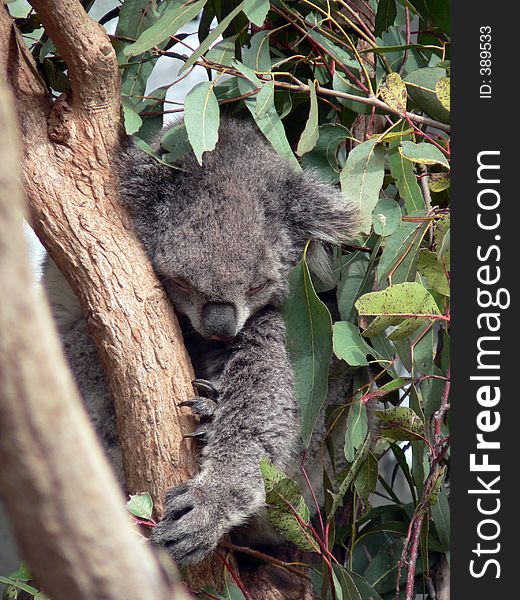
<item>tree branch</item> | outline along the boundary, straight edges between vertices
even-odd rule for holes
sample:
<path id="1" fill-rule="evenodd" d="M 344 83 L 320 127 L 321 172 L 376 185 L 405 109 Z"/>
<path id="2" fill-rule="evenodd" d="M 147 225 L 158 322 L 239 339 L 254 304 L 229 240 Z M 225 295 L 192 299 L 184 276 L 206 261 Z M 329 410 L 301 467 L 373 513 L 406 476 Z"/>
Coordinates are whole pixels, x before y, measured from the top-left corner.
<path id="1" fill-rule="evenodd" d="M 118 98 L 120 85 L 117 60 L 111 44 L 103 27 L 89 17 L 78 0 L 29 0 L 41 19 L 47 33 L 52 39 L 68 67 L 72 86 L 74 107 L 90 111 L 108 110 L 110 112 L 119 111 L 119 106 L 114 104 L 114 98 Z M 116 123 L 118 118 L 114 115 Z"/>
<path id="2" fill-rule="evenodd" d="M 0 490 L 22 552 L 36 578 L 54 600 L 77 600 L 135 598 L 162 600 L 173 598 L 173 587 L 168 581 L 149 548 L 139 541 L 123 505 L 121 494 L 89 424 L 64 359 L 47 306 L 37 294 L 27 257 L 22 229 L 24 199 L 19 180 L 19 160 L 14 118 L 7 91 L 0 79 L 0 250 L 0 284 L 3 290 L 0 312 Z M 187 597 L 179 590 L 175 598 Z"/>

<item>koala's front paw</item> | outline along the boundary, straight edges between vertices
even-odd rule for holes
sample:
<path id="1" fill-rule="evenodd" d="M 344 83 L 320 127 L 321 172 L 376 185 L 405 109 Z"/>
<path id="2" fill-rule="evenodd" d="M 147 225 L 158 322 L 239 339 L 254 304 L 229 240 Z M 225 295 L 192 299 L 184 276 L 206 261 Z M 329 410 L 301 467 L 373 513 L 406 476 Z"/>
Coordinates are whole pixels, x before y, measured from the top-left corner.
<path id="1" fill-rule="evenodd" d="M 216 547 L 224 532 L 225 527 L 222 521 L 222 510 L 218 510 L 218 505 L 213 498 L 209 498 L 207 493 L 192 481 L 176 487 L 169 491 L 166 497 L 166 516 L 155 528 L 151 537 L 152 544 L 164 546 L 174 560 L 180 564 L 195 564 L 199 562 Z"/>
<path id="2" fill-rule="evenodd" d="M 243 523 L 263 502 L 263 498 L 248 489 L 224 489 L 220 486 L 206 485 L 199 481 L 193 480 L 178 486 L 168 492 L 166 498 L 166 516 L 154 529 L 151 538 L 152 544 L 164 546 L 175 561 L 182 565 L 195 564 L 199 562 L 216 547 L 222 536 L 234 526 Z"/>

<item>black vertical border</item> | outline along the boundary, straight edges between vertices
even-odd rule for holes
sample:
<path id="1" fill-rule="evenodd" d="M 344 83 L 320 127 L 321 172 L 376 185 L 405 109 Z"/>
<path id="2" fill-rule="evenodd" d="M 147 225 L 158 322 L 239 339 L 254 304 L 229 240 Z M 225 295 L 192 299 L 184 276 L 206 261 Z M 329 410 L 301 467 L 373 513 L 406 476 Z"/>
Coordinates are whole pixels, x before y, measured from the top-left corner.
<path id="1" fill-rule="evenodd" d="M 500 599 L 519 597 L 517 580 L 519 575 L 520 507 L 520 363 L 520 327 L 516 289 L 520 284 L 520 197 L 518 182 L 520 177 L 519 112 L 517 57 L 520 53 L 520 8 L 517 2 L 492 2 L 452 0 L 452 148 L 453 156 L 452 187 L 452 322 L 451 333 L 452 355 L 451 421 L 452 429 L 451 514 L 452 551 L 451 560 L 451 599 L 458 600 Z M 480 514 L 477 507 L 478 496 L 467 492 L 478 487 L 477 474 L 470 471 L 470 454 L 475 451 L 478 430 L 476 420 L 480 407 L 476 399 L 477 389 L 484 383 L 469 380 L 477 371 L 477 339 L 485 333 L 477 327 L 477 313 L 489 310 L 477 307 L 477 268 L 483 264 L 477 257 L 477 246 L 485 248 L 496 243 L 500 248 L 500 262 L 495 262 L 496 252 L 488 263 L 501 269 L 501 279 L 495 288 L 507 288 L 511 294 L 511 306 L 505 310 L 496 309 L 500 314 L 500 372 L 501 401 L 495 409 L 500 412 L 500 429 L 487 437 L 501 442 L 500 450 L 489 451 L 490 462 L 500 463 L 499 495 L 481 495 L 483 506 L 492 507 L 499 496 L 501 505 L 500 511 L 491 517 Z M 477 183 L 477 157 L 480 151 L 500 150 L 500 184 L 493 187 L 500 192 L 500 227 L 492 232 L 481 231 L 477 224 L 477 195 L 483 186 Z M 492 77 L 480 74 L 480 27 L 491 27 L 492 43 Z M 486 518 L 496 518 L 501 528 L 500 536 L 494 541 L 479 540 L 477 530 L 479 522 Z M 481 578 L 472 577 L 469 562 L 475 558 L 475 570 L 481 570 L 487 558 L 500 562 L 500 577 L 496 579 L 497 567 L 489 565 Z M 492 98 L 479 98 L 479 89 L 484 80 L 491 79 Z M 500 548 L 499 552 L 477 556 L 474 552 L 479 542 L 486 550 Z M 487 481 L 494 478 L 488 473 L 481 476 Z M 492 525 L 482 531 L 491 535 Z"/>

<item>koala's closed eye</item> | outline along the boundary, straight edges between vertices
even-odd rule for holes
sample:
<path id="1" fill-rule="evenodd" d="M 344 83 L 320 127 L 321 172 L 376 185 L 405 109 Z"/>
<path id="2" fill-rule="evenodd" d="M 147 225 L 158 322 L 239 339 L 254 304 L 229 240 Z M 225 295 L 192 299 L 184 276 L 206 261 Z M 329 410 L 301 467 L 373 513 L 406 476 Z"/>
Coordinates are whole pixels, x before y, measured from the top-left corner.
<path id="1" fill-rule="evenodd" d="M 181 278 L 169 278 L 167 282 L 170 285 L 176 289 L 181 291 L 185 293 L 188 293 L 193 291 L 193 287 L 185 280 Z"/>
<path id="2" fill-rule="evenodd" d="M 265 281 L 257 285 L 254 285 L 249 288 L 246 292 L 248 296 L 251 296 L 256 294 L 260 292 L 266 288 L 269 282 L 269 280 L 265 280 Z"/>

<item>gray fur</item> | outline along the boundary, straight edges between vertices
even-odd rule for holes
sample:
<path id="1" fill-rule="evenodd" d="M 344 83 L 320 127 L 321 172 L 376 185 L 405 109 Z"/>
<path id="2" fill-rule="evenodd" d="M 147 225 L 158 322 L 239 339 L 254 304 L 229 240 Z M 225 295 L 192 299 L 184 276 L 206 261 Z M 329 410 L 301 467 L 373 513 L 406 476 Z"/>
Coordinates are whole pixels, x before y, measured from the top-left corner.
<path id="1" fill-rule="evenodd" d="M 191 155 L 180 164 L 183 171 L 167 168 L 131 145 L 122 152 L 120 163 L 121 199 L 131 212 L 136 230 L 181 319 L 186 342 L 197 376 L 211 381 L 219 393 L 216 401 L 199 399 L 193 404 L 194 411 L 212 417 L 207 425 L 200 472 L 194 479 L 168 492 L 166 517 L 155 529 L 151 541 L 166 546 L 174 559 L 184 564 L 197 563 L 215 547 L 222 535 L 262 514 L 265 497 L 258 462 L 266 455 L 275 465 L 293 475 L 297 473 L 302 449 L 299 433 L 299 411 L 292 389 L 292 372 L 285 345 L 283 321 L 279 309 L 288 293 L 288 274 L 300 258 L 307 239 L 313 239 L 310 260 L 319 270 L 325 245 L 347 240 L 355 231 L 355 218 L 336 189 L 307 172 L 297 173 L 271 148 L 251 125 L 223 118 L 215 151 L 205 154 L 202 169 Z M 72 324 L 74 311 L 56 292 L 58 278 L 50 265 L 52 298 L 63 324 L 63 342 L 87 408 L 108 451 L 118 461 L 112 404 L 95 352 L 82 319 Z"/>

